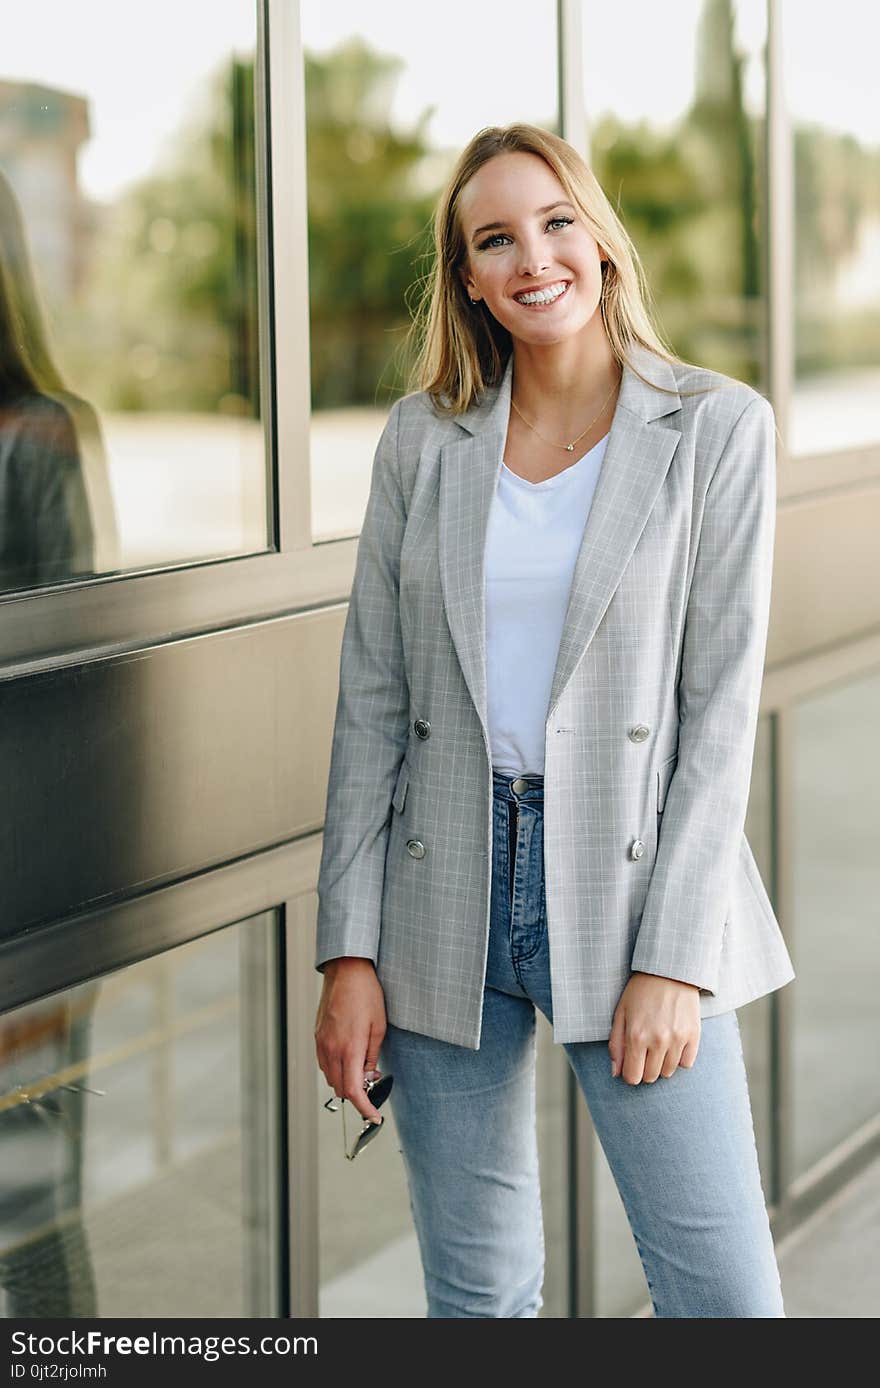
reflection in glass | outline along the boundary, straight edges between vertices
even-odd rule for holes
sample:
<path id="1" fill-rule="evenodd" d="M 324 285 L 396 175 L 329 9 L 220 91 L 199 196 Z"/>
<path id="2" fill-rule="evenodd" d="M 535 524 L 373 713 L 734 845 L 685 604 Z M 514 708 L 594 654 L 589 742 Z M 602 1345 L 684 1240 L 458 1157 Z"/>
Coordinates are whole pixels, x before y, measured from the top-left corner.
<path id="1" fill-rule="evenodd" d="M 676 352 L 687 360 L 710 366 L 763 388 L 765 289 L 762 277 L 763 196 L 762 153 L 764 139 L 766 0 L 681 0 L 675 7 L 675 24 L 670 26 L 668 9 L 645 0 L 623 0 L 614 11 L 614 30 L 638 35 L 638 45 L 610 45 L 602 14 L 583 26 L 584 97 L 589 127 L 589 164 L 622 217 L 644 265 L 661 328 Z"/>
<path id="2" fill-rule="evenodd" d="M 429 271 L 430 219 L 443 179 L 463 146 L 482 127 L 521 118 L 558 131 L 556 7 L 542 8 L 540 24 L 529 23 L 527 42 L 518 19 L 532 19 L 532 11 L 516 5 L 499 24 L 497 10 L 453 0 L 426 38 L 424 14 L 399 0 L 372 7 L 304 0 L 301 11 L 306 90 L 311 386 L 313 412 L 311 436 L 312 532 L 316 539 L 329 540 L 358 534 L 364 516 L 373 451 L 393 400 L 403 391 L 408 364 L 403 348 L 418 281 Z"/>
<path id="3" fill-rule="evenodd" d="M 831 25 L 824 7 L 784 2 L 782 47 L 786 93 L 792 127 L 794 178 L 794 393 L 792 402 L 790 451 L 795 455 L 876 444 L 880 439 L 880 112 L 876 92 L 876 14 L 857 0 L 839 0 Z"/>
<path id="4" fill-rule="evenodd" d="M 0 593 L 104 573 L 259 551 L 267 547 L 265 456 L 261 423 L 258 349 L 254 69 L 256 7 L 251 0 L 218 0 L 210 22 L 164 0 L 142 11 L 97 0 L 69 8 L 34 0 L 5 32 L 0 85 Z M 100 52 L 83 39 L 90 32 L 102 34 Z"/>
<path id="5" fill-rule="evenodd" d="M 877 850 L 877 824 L 880 819 L 880 760 L 873 731 L 880 692 L 880 676 L 877 672 L 799 703 L 793 709 L 794 778 L 791 831 L 794 957 L 799 980 L 793 992 L 793 1157 L 796 1176 L 802 1174 L 873 1117 L 880 1106 L 880 1085 L 877 1078 L 878 1030 L 877 986 L 880 975 L 880 935 L 877 904 L 880 897 L 880 861 Z"/>
<path id="6" fill-rule="evenodd" d="M 274 916 L 266 914 L 143 962 L 0 1016 L 0 1299 L 5 1317 L 264 1317 L 278 1314 L 276 1092 L 271 1084 L 278 1026 L 267 1003 L 274 977 Z"/>
<path id="7" fill-rule="evenodd" d="M 109 501 L 106 466 L 97 417 L 87 402 L 67 392 L 49 346 L 20 209 L 12 187 L 0 169 L 0 591 L 38 586 L 94 572 L 95 526 L 85 480 L 87 458 L 102 500 Z M 112 503 L 106 510 L 106 544 L 116 531 Z"/>

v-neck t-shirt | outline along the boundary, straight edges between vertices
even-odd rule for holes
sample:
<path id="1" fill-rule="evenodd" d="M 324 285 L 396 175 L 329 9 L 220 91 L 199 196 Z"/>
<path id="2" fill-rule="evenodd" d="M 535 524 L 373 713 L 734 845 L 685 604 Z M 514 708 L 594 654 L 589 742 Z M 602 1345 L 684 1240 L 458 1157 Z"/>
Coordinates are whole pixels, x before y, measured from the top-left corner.
<path id="1" fill-rule="evenodd" d="M 550 691 L 576 563 L 608 439 L 608 433 L 581 458 L 552 477 L 536 483 L 528 482 L 502 463 L 490 510 L 486 545 L 485 586 L 487 707 L 493 768 L 510 775 L 544 774 L 545 730 Z"/>

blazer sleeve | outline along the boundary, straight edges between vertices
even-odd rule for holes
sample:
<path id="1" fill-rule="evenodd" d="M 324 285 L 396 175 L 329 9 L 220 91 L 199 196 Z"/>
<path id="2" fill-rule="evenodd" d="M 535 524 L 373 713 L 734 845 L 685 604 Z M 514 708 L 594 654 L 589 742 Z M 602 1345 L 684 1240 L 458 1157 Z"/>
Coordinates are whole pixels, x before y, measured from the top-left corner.
<path id="1" fill-rule="evenodd" d="M 387 842 L 393 789 L 407 743 L 409 700 L 399 617 L 399 557 L 407 516 L 400 484 L 398 445 L 401 400 L 393 405 L 374 454 L 369 497 L 358 547 L 352 590 L 342 638 L 339 684 L 330 762 L 322 853 L 317 887 L 318 901 L 315 968 L 321 973 L 328 959 L 346 955 L 377 959 Z"/>
<path id="2" fill-rule="evenodd" d="M 667 791 L 655 862 L 631 962 L 632 970 L 665 976 L 698 985 L 702 993 L 714 995 L 718 988 L 722 940 L 747 811 L 768 629 L 775 538 L 776 494 L 775 417 L 769 401 L 757 394 L 740 414 L 722 451 L 707 489 L 685 620 L 679 686 L 679 743 L 676 767 Z"/>

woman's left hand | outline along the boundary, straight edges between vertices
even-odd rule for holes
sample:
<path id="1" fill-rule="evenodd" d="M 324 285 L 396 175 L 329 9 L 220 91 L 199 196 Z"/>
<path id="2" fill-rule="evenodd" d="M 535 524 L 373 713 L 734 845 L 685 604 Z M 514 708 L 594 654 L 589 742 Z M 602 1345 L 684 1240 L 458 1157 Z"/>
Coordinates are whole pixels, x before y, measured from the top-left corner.
<path id="1" fill-rule="evenodd" d="M 701 1027 L 698 986 L 663 976 L 633 971 L 618 1001 L 608 1045 L 612 1063 L 612 1078 L 620 1074 L 627 1083 L 654 1082 L 659 1075 L 669 1079 L 680 1065 L 689 1069 L 693 1064 L 698 1050 Z"/>

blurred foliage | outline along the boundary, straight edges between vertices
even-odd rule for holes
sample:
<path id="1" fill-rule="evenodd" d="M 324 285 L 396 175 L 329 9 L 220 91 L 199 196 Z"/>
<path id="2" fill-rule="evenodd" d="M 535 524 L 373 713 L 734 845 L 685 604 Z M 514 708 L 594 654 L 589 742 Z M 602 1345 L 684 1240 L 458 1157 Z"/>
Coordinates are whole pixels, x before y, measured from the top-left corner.
<path id="1" fill-rule="evenodd" d="M 253 63 L 232 62 L 213 80 L 201 114 L 177 136 L 172 157 L 163 171 L 139 181 L 100 216 L 91 268 L 82 295 L 61 320 L 64 358 L 76 357 L 76 378 L 83 393 L 107 407 L 125 410 L 202 410 L 251 415 L 259 414 L 255 212 Z M 76 350 L 78 341 L 89 343 L 87 355 Z"/>
<path id="2" fill-rule="evenodd" d="M 309 197 L 308 220 L 312 403 L 317 408 L 377 399 L 379 381 L 383 392 L 401 392 L 406 365 L 398 348 L 409 323 L 406 296 L 430 265 L 433 195 L 418 195 L 413 184 L 430 150 L 426 132 L 433 110 L 429 107 L 410 133 L 394 129 L 391 117 L 394 82 L 403 65 L 402 59 L 376 54 L 359 38 L 352 38 L 324 60 L 305 54 L 306 107 L 308 114 L 307 159 Z"/>
<path id="3" fill-rule="evenodd" d="M 218 74 L 160 172 L 134 183 L 112 207 L 97 209 L 88 272 L 79 296 L 56 315 L 63 357 L 79 390 L 107 408 L 258 412 L 253 64 L 237 60 Z M 400 351 L 419 281 L 430 267 L 430 227 L 437 190 L 457 151 L 439 151 L 429 144 L 430 106 L 408 132 L 392 123 L 392 100 L 403 59 L 378 53 L 356 36 L 324 56 L 305 53 L 311 385 L 313 408 L 384 402 L 403 388 L 407 363 Z M 763 120 L 749 117 L 743 99 L 744 56 L 735 47 L 732 0 L 705 0 L 698 35 L 694 101 L 673 130 L 604 115 L 590 130 L 591 165 L 632 237 L 645 267 L 657 326 L 680 355 L 762 385 L 766 338 L 764 269 Z M 841 310 L 834 292 L 836 276 L 854 254 L 867 219 L 880 216 L 880 151 L 866 149 L 850 136 L 801 127 L 795 134 L 797 348 L 801 373 L 876 361 L 880 330 L 877 301 Z"/>

